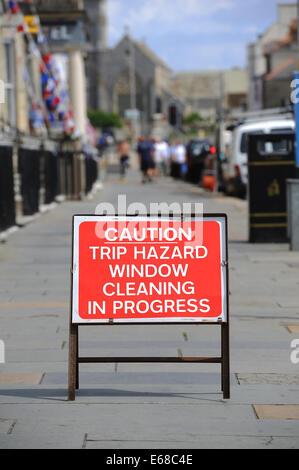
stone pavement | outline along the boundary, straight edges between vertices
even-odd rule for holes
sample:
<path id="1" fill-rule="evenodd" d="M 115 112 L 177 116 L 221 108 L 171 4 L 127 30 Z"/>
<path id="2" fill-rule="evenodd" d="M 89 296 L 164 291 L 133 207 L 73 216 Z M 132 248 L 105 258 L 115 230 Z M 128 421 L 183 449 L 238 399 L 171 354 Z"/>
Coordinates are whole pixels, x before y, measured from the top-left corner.
<path id="1" fill-rule="evenodd" d="M 299 364 L 295 365 L 290 361 L 291 341 L 299 337 L 299 319 L 298 284 L 299 254 L 289 252 L 287 245 L 251 245 L 247 243 L 247 209 L 244 201 L 204 194 L 196 187 L 163 179 L 151 185 L 141 186 L 135 172 L 130 172 L 127 182 L 119 183 L 117 176 L 109 175 L 103 190 L 91 201 L 63 203 L 52 212 L 41 216 L 31 224 L 9 237 L 7 243 L 0 246 L 0 338 L 6 344 L 6 364 L 0 364 L 0 448 L 103 448 L 107 449 L 154 448 L 299 448 Z M 229 216 L 230 235 L 231 311 L 231 369 L 232 397 L 230 401 L 224 401 L 220 392 L 220 369 L 218 365 L 166 364 L 133 364 L 81 365 L 81 388 L 74 403 L 67 403 L 68 312 L 70 275 L 71 216 L 75 213 L 93 213 L 97 203 L 101 201 L 116 203 L 118 193 L 126 194 L 129 202 L 186 202 L 203 201 L 206 212 L 226 212 Z M 119 327 L 81 328 L 81 355 L 177 355 L 180 351 L 185 355 L 219 355 L 220 328 L 207 326 L 143 326 Z"/>

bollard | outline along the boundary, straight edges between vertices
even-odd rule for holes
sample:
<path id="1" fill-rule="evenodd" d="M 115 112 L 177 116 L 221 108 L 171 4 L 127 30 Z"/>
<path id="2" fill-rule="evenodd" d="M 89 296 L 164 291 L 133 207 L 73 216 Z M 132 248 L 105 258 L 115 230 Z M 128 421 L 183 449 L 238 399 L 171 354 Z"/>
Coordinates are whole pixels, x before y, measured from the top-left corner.
<path id="1" fill-rule="evenodd" d="M 290 247 L 291 251 L 299 251 L 299 179 L 287 179 L 287 192 L 288 214 L 288 234 L 290 238 Z"/>
<path id="2" fill-rule="evenodd" d="M 40 192 L 40 150 L 28 148 L 19 148 L 18 155 L 18 166 L 21 177 L 21 191 L 23 203 L 23 216 L 31 216 L 38 212 L 39 212 Z"/>
<path id="3" fill-rule="evenodd" d="M 0 231 L 5 230 L 15 225 L 15 210 L 14 187 L 13 162 L 13 147 L 0 146 L 0 159 L 1 163 L 0 180 Z"/>
<path id="4" fill-rule="evenodd" d="M 44 179 L 45 195 L 44 200 L 45 198 L 45 204 L 51 204 L 55 199 L 58 194 L 58 160 L 57 155 L 49 151 L 44 151 L 44 159 L 45 163 L 44 170 Z"/>
<path id="5" fill-rule="evenodd" d="M 287 231 L 287 205 L 286 182 L 289 178 L 293 178 L 295 173 L 294 133 L 280 133 L 278 134 L 248 135 L 248 185 L 249 189 L 248 193 L 249 209 L 249 241 L 252 243 L 289 243 Z"/>

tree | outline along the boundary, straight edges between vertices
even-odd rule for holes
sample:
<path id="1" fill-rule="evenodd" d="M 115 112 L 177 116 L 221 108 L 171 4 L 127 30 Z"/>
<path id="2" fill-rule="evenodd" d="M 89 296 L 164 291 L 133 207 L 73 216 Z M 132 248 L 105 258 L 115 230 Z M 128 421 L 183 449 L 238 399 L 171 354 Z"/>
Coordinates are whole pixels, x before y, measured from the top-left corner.
<path id="1" fill-rule="evenodd" d="M 204 130 L 207 134 L 213 134 L 215 130 L 215 128 L 214 130 L 215 124 L 211 119 L 212 118 L 203 118 L 200 114 L 196 112 L 192 112 L 184 117 L 183 122 L 183 128 L 185 135 L 190 136 L 196 136 L 198 135 L 200 130 Z"/>
<path id="2" fill-rule="evenodd" d="M 121 117 L 116 113 L 109 113 L 99 110 L 94 111 L 90 110 L 89 112 L 88 110 L 88 117 L 92 125 L 96 128 L 110 128 L 115 127 L 119 128 L 123 127 L 123 121 Z"/>
<path id="3" fill-rule="evenodd" d="M 183 118 L 183 124 L 186 125 L 195 125 L 199 122 L 204 121 L 204 119 L 200 114 L 196 112 L 193 112 L 187 115 Z"/>

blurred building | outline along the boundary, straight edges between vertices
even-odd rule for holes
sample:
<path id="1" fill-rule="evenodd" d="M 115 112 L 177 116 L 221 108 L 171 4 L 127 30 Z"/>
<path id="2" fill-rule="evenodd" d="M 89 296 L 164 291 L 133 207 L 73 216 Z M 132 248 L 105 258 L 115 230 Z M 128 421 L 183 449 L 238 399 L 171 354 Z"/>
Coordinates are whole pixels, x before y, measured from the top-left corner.
<path id="1" fill-rule="evenodd" d="M 83 3 L 79 1 L 46 1 L 36 0 L 35 2 L 21 1 L 0 2 L 0 237 L 15 224 L 24 225 L 26 216 L 30 217 L 55 201 L 83 198 L 91 189 L 97 178 L 98 172 L 98 164 L 95 150 L 86 137 L 86 101 L 84 57 L 84 18 Z"/>
<path id="2" fill-rule="evenodd" d="M 0 107 L 0 118 L 1 128 L 5 127 L 6 132 L 13 132 L 17 131 L 29 134 L 30 130 L 29 112 L 30 106 L 30 102 L 34 99 L 37 101 L 41 100 L 39 64 L 38 58 L 34 55 L 28 54 L 29 50 L 29 46 L 23 34 L 15 34 L 23 20 L 23 15 L 19 12 L 12 15 L 2 9 L 0 12 L 0 77 L 4 91 L 4 100 Z M 2 7 L 0 2 L 0 9 Z"/>
<path id="3" fill-rule="evenodd" d="M 185 105 L 185 112 L 188 114 L 193 112 L 197 112 L 202 115 L 203 118 L 215 118 L 217 111 L 221 90 L 221 75 L 220 71 L 214 71 L 192 71 L 178 72 L 173 75 L 171 79 L 171 88 L 173 92 L 182 99 Z"/>
<path id="4" fill-rule="evenodd" d="M 171 89 L 174 94 L 180 97 L 185 106 L 185 113 L 190 113 L 194 112 L 199 113 L 204 119 L 209 118 L 215 120 L 221 106 L 226 113 L 245 108 L 247 101 L 247 92 L 248 86 L 246 69 L 236 68 L 231 69 L 220 71 L 222 70 L 193 71 L 179 72 L 174 74 L 171 79 Z"/>
<path id="5" fill-rule="evenodd" d="M 174 106 L 176 110 L 176 124 L 180 125 L 183 107 L 181 101 L 172 93 L 170 85 L 172 72 L 166 63 L 159 57 L 144 43 L 136 40 L 127 32 L 113 48 L 109 47 L 107 29 L 108 25 L 107 6 L 107 0 L 84 0 L 87 22 L 88 43 L 86 49 L 87 53 L 87 83 L 88 105 L 89 109 L 99 109 L 109 112 L 115 112 L 124 117 L 133 109 L 137 109 L 140 114 L 144 131 L 149 131 L 152 125 L 157 122 L 157 115 L 168 117 L 171 110 Z"/>
<path id="6" fill-rule="evenodd" d="M 281 106 L 286 106 L 290 104 L 291 83 L 294 77 L 294 72 L 298 69 L 297 62 L 298 53 L 297 36 L 297 31 L 298 27 L 297 20 L 294 20 L 289 27 L 289 31 L 285 38 L 282 40 L 270 45 L 265 49 L 264 53 L 266 60 L 267 70 L 263 80 L 263 104 L 264 108 L 271 108 Z"/>
<path id="7" fill-rule="evenodd" d="M 270 26 L 264 33 L 260 34 L 256 42 L 249 45 L 247 53 L 248 59 L 249 101 L 248 99 L 249 110 L 253 111 L 265 108 L 278 107 L 283 106 L 289 103 L 290 89 L 290 84 L 293 78 L 293 74 L 296 69 L 297 43 L 297 3 L 283 3 L 278 5 L 277 10 L 277 21 Z"/>
<path id="8" fill-rule="evenodd" d="M 177 114 L 177 126 L 183 111 L 183 106 L 180 100 L 173 94 L 170 86 L 172 70 L 145 44 L 135 40 L 127 33 L 114 48 L 107 48 L 100 52 L 100 65 L 96 88 L 91 86 L 95 79 L 95 72 L 89 75 L 89 86 L 93 91 L 89 93 L 90 105 L 93 109 L 96 104 L 99 109 L 109 112 L 115 112 L 124 117 L 129 110 L 137 109 L 141 116 L 144 131 L 148 131 L 153 123 L 154 115 L 159 114 L 168 117 L 171 107 L 175 106 Z"/>
<path id="9" fill-rule="evenodd" d="M 146 123 L 151 123 L 152 119 L 155 114 L 163 114 L 168 116 L 169 110 L 172 105 L 180 106 L 176 98 L 170 91 L 171 70 L 146 44 L 133 40 L 129 35 L 125 35 L 121 40 L 113 49 L 107 50 L 103 56 L 102 81 L 101 85 L 102 89 L 102 95 L 106 98 L 102 107 L 107 110 L 117 112 L 124 117 L 126 111 L 134 106 L 132 102 L 132 92 L 135 96 L 133 98 L 137 109 L 141 112 L 143 119 Z M 132 89 L 132 80 L 133 84 L 134 89 Z"/>
<path id="10" fill-rule="evenodd" d="M 248 74 L 246 69 L 237 67 L 223 71 L 223 107 L 225 111 L 229 113 L 233 111 L 245 110 L 247 108 L 248 96 Z"/>

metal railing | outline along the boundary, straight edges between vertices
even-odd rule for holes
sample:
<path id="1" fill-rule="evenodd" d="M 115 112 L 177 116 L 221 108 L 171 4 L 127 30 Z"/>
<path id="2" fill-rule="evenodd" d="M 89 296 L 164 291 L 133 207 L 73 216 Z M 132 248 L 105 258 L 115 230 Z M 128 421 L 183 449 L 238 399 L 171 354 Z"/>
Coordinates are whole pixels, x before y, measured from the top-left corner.
<path id="1" fill-rule="evenodd" d="M 91 191 L 99 176 L 99 160 L 96 155 L 89 155 L 80 148 L 75 148 L 76 144 L 72 142 L 65 143 L 60 146 L 55 142 L 29 141 L 23 140 L 18 143 L 14 142 L 8 143 L 0 142 L 0 232 L 4 231 L 17 224 L 20 217 L 33 215 L 40 211 L 41 207 L 63 199 L 74 200 L 81 200 Z"/>

